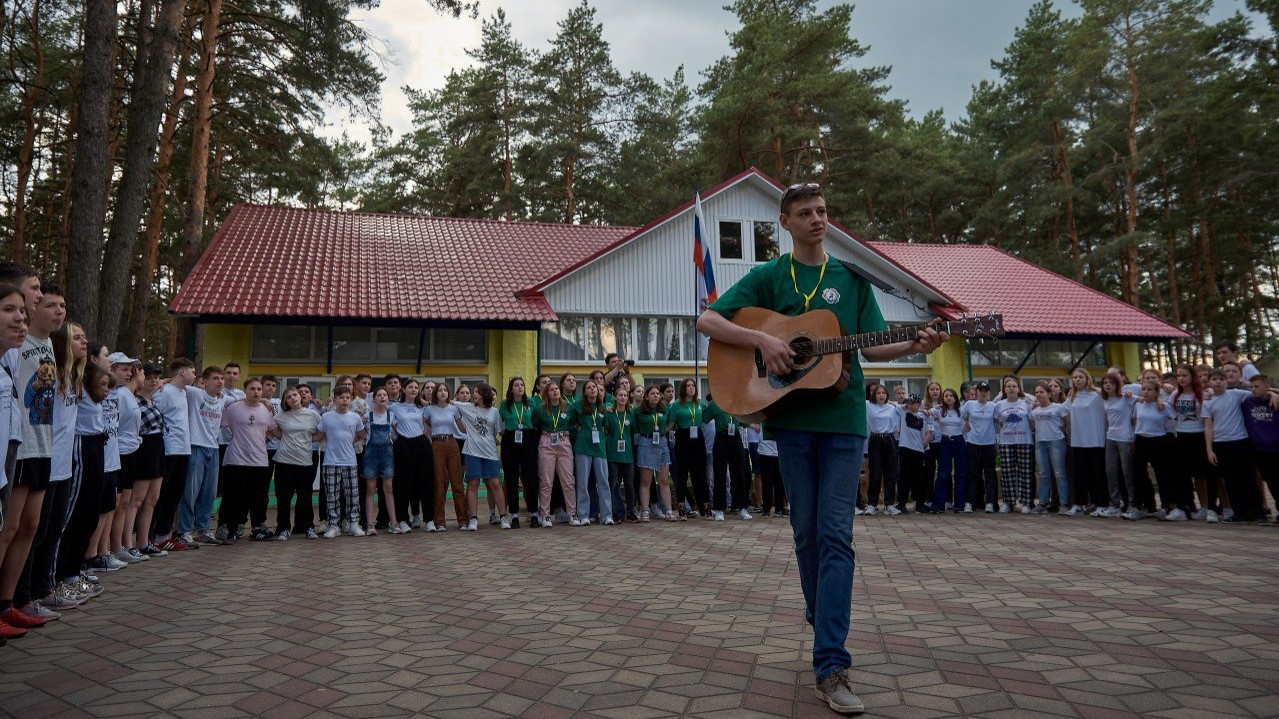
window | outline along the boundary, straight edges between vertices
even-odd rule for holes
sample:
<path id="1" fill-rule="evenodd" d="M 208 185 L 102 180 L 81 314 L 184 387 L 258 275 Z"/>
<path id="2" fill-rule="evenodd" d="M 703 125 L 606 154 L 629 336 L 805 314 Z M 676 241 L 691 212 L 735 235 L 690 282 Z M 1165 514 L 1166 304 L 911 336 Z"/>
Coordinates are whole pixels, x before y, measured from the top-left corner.
<path id="1" fill-rule="evenodd" d="M 929 380 L 927 377 L 898 377 L 874 376 L 867 374 L 865 378 L 866 383 L 873 382 L 887 386 L 889 393 L 889 399 L 895 401 L 894 390 L 899 385 L 904 385 L 907 389 L 908 394 L 914 394 L 923 397 Z"/>
<path id="2" fill-rule="evenodd" d="M 327 328 L 321 327 L 282 325 L 255 325 L 252 330 L 251 359 L 256 362 L 294 362 L 301 363 L 326 361 L 327 356 L 325 346 L 327 339 Z"/>
<path id="3" fill-rule="evenodd" d="M 742 223 L 737 221 L 723 221 L 719 223 L 719 236 L 720 258 L 725 260 L 736 259 L 744 259 L 742 239 Z"/>
<path id="4" fill-rule="evenodd" d="M 341 364 L 378 363 L 397 364 L 414 364 L 419 356 L 419 342 L 422 337 L 421 328 L 377 328 L 336 325 L 333 329 L 333 362 Z M 328 327 L 286 326 L 265 325 L 253 327 L 251 358 L 254 362 L 320 363 L 327 361 Z M 428 329 L 422 359 L 429 362 L 487 362 L 487 332 L 481 329 Z"/>
<path id="5" fill-rule="evenodd" d="M 427 359 L 437 362 L 485 362 L 487 358 L 487 331 L 480 329 L 432 329 L 430 333 L 432 350 Z"/>
<path id="6" fill-rule="evenodd" d="M 541 356 L 544 361 L 585 362 L 602 363 L 607 353 L 616 352 L 624 358 L 634 359 L 638 362 L 663 363 L 691 363 L 693 359 L 693 317 L 601 317 L 561 316 L 560 321 L 544 323 L 541 330 Z"/>
<path id="7" fill-rule="evenodd" d="M 1088 341 L 1041 341 L 1036 348 L 1034 340 L 999 340 L 987 337 L 967 340 L 973 366 L 987 366 L 1016 368 L 1034 346 L 1034 350 L 1024 366 L 1059 368 L 1064 371 L 1070 368 L 1085 352 L 1092 343 Z M 1107 363 L 1104 343 L 1098 343 L 1082 360 L 1081 367 L 1106 367 Z"/>
<path id="8" fill-rule="evenodd" d="M 753 225 L 754 233 L 754 262 L 759 263 L 766 262 L 780 256 L 780 245 L 778 241 L 778 231 L 777 224 L 773 222 L 755 221 Z"/>

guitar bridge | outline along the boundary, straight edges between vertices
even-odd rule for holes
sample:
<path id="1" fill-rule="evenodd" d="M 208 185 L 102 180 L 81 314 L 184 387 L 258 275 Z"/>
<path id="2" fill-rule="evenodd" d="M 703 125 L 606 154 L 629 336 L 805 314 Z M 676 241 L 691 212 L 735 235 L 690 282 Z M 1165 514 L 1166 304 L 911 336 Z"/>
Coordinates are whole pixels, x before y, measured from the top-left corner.
<path id="1" fill-rule="evenodd" d="M 757 370 L 757 375 L 759 378 L 763 378 L 767 376 L 767 370 L 762 357 L 762 353 L 758 348 L 754 352 L 755 363 Z"/>

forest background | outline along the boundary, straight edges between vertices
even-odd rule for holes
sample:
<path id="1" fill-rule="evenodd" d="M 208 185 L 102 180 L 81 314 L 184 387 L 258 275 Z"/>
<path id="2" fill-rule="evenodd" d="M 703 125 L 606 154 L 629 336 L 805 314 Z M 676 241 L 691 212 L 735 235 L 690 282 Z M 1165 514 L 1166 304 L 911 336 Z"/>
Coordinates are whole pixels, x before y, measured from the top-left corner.
<path id="1" fill-rule="evenodd" d="M 1187 328 L 1199 341 L 1159 349 L 1163 362 L 1200 357 L 1204 342 L 1236 338 L 1255 355 L 1279 355 L 1279 0 L 1245 0 L 1248 12 L 1211 20 L 1212 0 L 1079 0 L 1066 14 L 1048 0 L 1032 4 L 1003 55 L 991 60 L 996 76 L 973 87 L 964 117 L 950 122 L 938 110 L 916 118 L 890 92 L 890 74 L 858 40 L 853 5 L 820 6 L 813 0 L 734 0 L 728 53 L 708 67 L 658 78 L 617 69 L 594 7 L 585 0 L 570 9 L 542 48 L 520 43 L 502 10 L 467 0 L 422 0 L 422 9 L 464 22 L 483 13 L 481 40 L 437 90 L 406 88 L 413 126 L 398 135 L 380 121 L 385 46 L 357 18 L 379 0 L 0 0 L 0 255 L 29 262 L 65 287 L 71 316 L 103 343 L 152 358 L 172 357 L 190 329 L 166 314 L 167 303 L 230 208 L 242 202 L 449 216 L 579 223 L 641 224 L 688 200 L 692 193 L 754 165 L 783 182 L 821 181 L 834 217 L 866 240 L 992 244 Z M 334 108 L 370 128 L 362 142 L 325 128 Z"/>

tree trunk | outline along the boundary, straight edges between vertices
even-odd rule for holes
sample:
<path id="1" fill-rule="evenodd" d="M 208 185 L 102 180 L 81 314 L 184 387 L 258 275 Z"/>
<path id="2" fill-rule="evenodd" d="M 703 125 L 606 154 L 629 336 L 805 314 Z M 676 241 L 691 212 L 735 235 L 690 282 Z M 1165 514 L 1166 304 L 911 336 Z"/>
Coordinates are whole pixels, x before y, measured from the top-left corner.
<path id="1" fill-rule="evenodd" d="M 1140 162 L 1137 143 L 1137 126 L 1139 109 L 1140 87 L 1136 71 L 1134 52 L 1134 40 L 1131 14 L 1125 13 L 1126 68 L 1130 87 L 1130 93 L 1126 133 L 1129 156 L 1125 166 L 1125 185 L 1127 200 L 1126 242 L 1123 253 L 1123 297 L 1134 306 L 1139 306 L 1139 289 L 1138 249 L 1136 245 L 1137 195 L 1136 186 Z"/>
<path id="2" fill-rule="evenodd" d="M 133 266 L 140 222 L 146 199 L 158 137 L 156 131 L 165 108 L 164 99 L 172 70 L 178 30 L 185 4 L 183 0 L 163 0 L 155 17 L 154 37 L 149 41 L 145 61 L 138 61 L 141 66 L 137 92 L 131 99 L 127 127 L 129 128 L 122 173 L 117 192 L 103 266 L 102 285 L 103 292 L 99 320 L 100 341 L 110 347 L 116 344 L 124 303 L 118 300 L 120 293 L 128 288 L 130 270 Z"/>
<path id="3" fill-rule="evenodd" d="M 186 209 L 182 238 L 183 251 L 180 279 L 185 280 L 200 257 L 203 245 L 210 137 L 211 129 L 213 90 L 220 16 L 223 0 L 207 0 L 206 10 L 202 19 L 201 34 L 200 68 L 196 79 L 195 100 Z M 192 322 L 183 319 L 178 325 L 175 345 L 180 348 L 188 346 L 187 338 L 192 330 Z"/>
<path id="4" fill-rule="evenodd" d="M 190 25 L 189 21 L 183 23 L 181 48 L 172 90 L 159 140 L 159 149 L 148 199 L 149 210 L 145 222 L 145 230 L 138 274 L 134 284 L 134 296 L 128 321 L 123 326 L 122 345 L 132 352 L 141 352 L 144 344 L 157 268 L 160 241 L 164 227 L 164 214 L 168 189 L 171 163 L 176 147 L 175 139 L 189 78 L 188 68 L 191 44 L 185 40 L 191 38 Z"/>
<path id="5" fill-rule="evenodd" d="M 26 213 L 27 189 L 32 172 L 34 148 L 38 131 L 35 112 L 36 102 L 44 86 L 44 58 L 40 34 L 40 0 L 34 0 L 30 14 L 31 41 L 33 54 L 33 75 L 25 85 L 22 103 L 22 116 L 24 128 L 22 143 L 19 148 L 16 167 L 15 198 L 13 212 L 13 236 L 10 247 L 10 255 L 14 261 L 26 262 Z M 21 84 L 11 55 L 10 65 L 12 80 Z M 0 6 L 0 17 L 5 13 Z"/>
<path id="6" fill-rule="evenodd" d="M 1171 311 L 1171 320 L 1174 325 L 1181 326 L 1182 322 L 1180 306 L 1181 301 L 1178 285 L 1177 256 L 1177 246 L 1174 226 L 1172 220 L 1172 201 L 1165 162 L 1160 161 L 1159 172 L 1163 198 L 1163 218 L 1165 226 L 1165 236 L 1168 292 Z"/>
<path id="7" fill-rule="evenodd" d="M 89 337 L 97 337 L 98 300 L 103 228 L 105 221 L 105 196 L 103 189 L 111 173 L 112 163 L 108 151 L 112 92 L 114 87 L 113 59 L 115 54 L 117 17 L 115 3 L 107 0 L 89 0 L 85 6 L 83 72 L 79 103 L 79 120 L 68 244 L 67 280 L 64 290 L 69 316 L 80 323 Z"/>
<path id="8" fill-rule="evenodd" d="M 1076 281 L 1082 278 L 1082 267 L 1080 241 L 1075 216 L 1073 197 L 1073 178 L 1067 154 L 1060 120 L 1053 120 L 1053 136 L 1057 151 L 1061 180 L 1066 190 L 1066 230 L 1070 239 L 1072 266 Z"/>

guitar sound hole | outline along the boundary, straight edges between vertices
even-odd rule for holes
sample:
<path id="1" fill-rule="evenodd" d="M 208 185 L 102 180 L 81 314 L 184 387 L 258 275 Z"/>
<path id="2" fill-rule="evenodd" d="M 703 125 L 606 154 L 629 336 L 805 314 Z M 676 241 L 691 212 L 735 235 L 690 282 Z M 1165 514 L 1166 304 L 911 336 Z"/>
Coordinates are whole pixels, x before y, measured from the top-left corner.
<path id="1" fill-rule="evenodd" d="M 791 340 L 789 346 L 796 353 L 793 359 L 794 364 L 798 366 L 808 363 L 813 357 L 814 351 L 813 342 L 810 338 L 804 337 L 798 337 Z"/>

